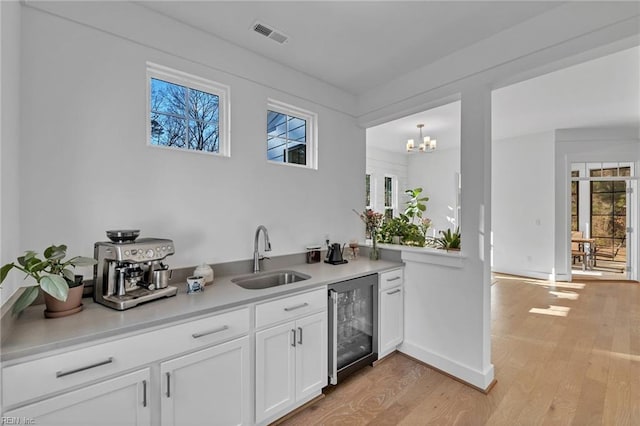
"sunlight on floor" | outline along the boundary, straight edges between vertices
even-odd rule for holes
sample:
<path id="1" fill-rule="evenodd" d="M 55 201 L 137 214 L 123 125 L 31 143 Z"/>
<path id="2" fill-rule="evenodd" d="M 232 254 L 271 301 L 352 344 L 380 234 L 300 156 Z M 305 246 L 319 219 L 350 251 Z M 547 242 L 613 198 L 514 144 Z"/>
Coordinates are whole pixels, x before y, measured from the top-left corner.
<path id="1" fill-rule="evenodd" d="M 567 317 L 570 310 L 570 308 L 561 306 L 549 305 L 549 308 L 544 309 L 542 308 L 533 308 L 529 310 L 529 313 L 543 314 L 546 315 L 563 317 Z"/>
<path id="2" fill-rule="evenodd" d="M 586 284 L 582 283 L 568 282 L 551 282 L 545 281 L 539 282 L 527 280 L 523 280 L 524 283 L 529 284 L 537 285 L 549 288 L 556 288 L 579 289 L 585 289 Z"/>
<path id="3" fill-rule="evenodd" d="M 588 271 L 576 270 L 572 270 L 572 275 L 576 275 L 593 276 L 602 276 L 604 275 L 603 272 L 597 271 Z"/>
<path id="4" fill-rule="evenodd" d="M 549 291 L 550 294 L 555 296 L 561 299 L 576 300 L 579 298 L 579 294 L 574 292 L 568 291 Z"/>
<path id="5" fill-rule="evenodd" d="M 593 351 L 599 354 L 611 356 L 611 357 L 621 359 L 633 361 L 638 362 L 640 362 L 640 355 L 625 353 L 621 352 L 609 351 L 598 349 L 594 349 Z"/>

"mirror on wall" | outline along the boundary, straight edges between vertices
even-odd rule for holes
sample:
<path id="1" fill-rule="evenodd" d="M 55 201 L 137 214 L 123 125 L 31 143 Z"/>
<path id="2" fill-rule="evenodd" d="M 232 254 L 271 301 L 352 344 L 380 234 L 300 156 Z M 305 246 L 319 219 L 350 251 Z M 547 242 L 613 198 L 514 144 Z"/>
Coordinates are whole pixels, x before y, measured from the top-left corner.
<path id="1" fill-rule="evenodd" d="M 433 237 L 441 230 L 454 229 L 459 225 L 460 203 L 460 127 L 461 107 L 460 100 L 366 129 L 366 194 L 362 197 L 366 199 L 367 207 L 384 214 L 386 218 L 397 217 L 405 211 L 409 197 L 404 191 L 422 187 L 421 197 L 429 197 L 422 217 L 432 220 L 426 235 Z"/>

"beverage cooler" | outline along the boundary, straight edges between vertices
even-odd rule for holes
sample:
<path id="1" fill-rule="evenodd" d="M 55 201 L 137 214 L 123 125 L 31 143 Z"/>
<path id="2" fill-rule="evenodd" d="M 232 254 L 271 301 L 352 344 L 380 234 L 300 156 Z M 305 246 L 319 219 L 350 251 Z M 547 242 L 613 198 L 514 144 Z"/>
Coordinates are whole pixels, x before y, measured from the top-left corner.
<path id="1" fill-rule="evenodd" d="M 377 311 L 378 301 L 378 274 L 373 274 L 362 277 L 337 283 L 329 286 L 329 375 L 330 383 L 334 385 L 344 377 L 367 365 L 371 365 L 378 358 L 377 349 L 378 315 Z"/>

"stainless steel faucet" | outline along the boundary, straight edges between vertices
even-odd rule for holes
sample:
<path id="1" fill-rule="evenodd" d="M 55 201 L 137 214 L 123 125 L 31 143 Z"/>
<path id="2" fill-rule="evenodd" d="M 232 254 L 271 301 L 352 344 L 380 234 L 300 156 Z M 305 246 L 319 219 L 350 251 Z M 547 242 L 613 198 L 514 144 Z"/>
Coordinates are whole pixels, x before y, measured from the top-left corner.
<path id="1" fill-rule="evenodd" d="M 259 225 L 256 230 L 255 234 L 254 243 L 254 254 L 253 258 L 254 262 L 253 272 L 256 273 L 260 271 L 260 265 L 259 261 L 269 257 L 260 256 L 258 248 L 258 243 L 260 231 L 262 230 L 264 234 L 265 248 L 264 247 L 265 252 L 267 251 L 271 251 L 271 246 L 269 238 L 267 228 L 263 225 Z"/>

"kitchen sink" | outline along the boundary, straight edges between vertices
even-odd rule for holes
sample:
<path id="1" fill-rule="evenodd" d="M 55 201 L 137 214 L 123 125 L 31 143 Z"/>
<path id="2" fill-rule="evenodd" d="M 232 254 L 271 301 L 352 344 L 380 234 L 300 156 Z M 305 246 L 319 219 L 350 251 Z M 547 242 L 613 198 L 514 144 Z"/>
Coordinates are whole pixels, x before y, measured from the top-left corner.
<path id="1" fill-rule="evenodd" d="M 276 271 L 259 273 L 249 276 L 245 276 L 232 279 L 231 281 L 242 288 L 253 290 L 254 289 L 264 289 L 306 280 L 311 278 L 309 275 L 303 274 L 296 271 L 288 270 Z"/>

